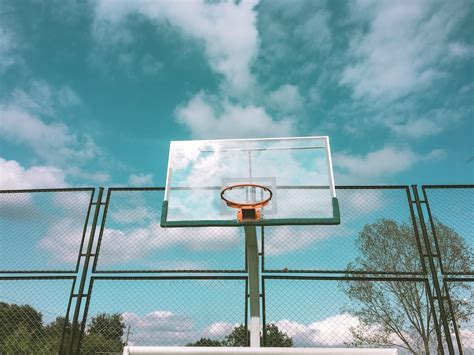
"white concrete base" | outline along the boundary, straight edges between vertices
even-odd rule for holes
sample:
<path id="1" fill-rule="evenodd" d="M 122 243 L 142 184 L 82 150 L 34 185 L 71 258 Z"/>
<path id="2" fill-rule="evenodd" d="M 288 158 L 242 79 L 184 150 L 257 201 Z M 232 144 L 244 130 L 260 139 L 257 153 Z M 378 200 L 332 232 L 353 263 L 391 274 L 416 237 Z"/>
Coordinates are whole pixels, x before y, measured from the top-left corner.
<path id="1" fill-rule="evenodd" d="M 123 355 L 146 354 L 166 355 L 187 354 L 212 355 L 220 354 L 231 355 L 237 355 L 244 354 L 248 355 L 271 354 L 282 354 L 295 355 L 302 354 L 307 355 L 311 354 L 320 355 L 358 354 L 379 355 L 398 355 L 398 350 L 394 349 L 344 348 L 261 348 L 239 347 L 168 347 L 128 346 L 124 348 Z"/>

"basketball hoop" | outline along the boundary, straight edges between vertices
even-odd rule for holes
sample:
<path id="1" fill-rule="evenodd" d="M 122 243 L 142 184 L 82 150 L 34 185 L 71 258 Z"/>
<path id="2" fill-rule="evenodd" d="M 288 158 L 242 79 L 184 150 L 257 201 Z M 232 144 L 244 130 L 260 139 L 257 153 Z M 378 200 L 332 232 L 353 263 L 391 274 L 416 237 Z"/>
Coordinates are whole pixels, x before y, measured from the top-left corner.
<path id="1" fill-rule="evenodd" d="M 237 219 L 239 222 L 250 221 L 255 221 L 261 219 L 261 208 L 267 205 L 273 197 L 273 193 L 268 187 L 260 185 L 248 183 L 243 184 L 239 184 L 228 186 L 221 191 L 221 198 L 229 207 L 237 209 Z M 246 197 L 246 202 L 238 202 L 236 199 L 225 195 L 231 194 L 231 192 L 238 190 L 245 191 Z M 256 198 L 256 191 L 257 189 L 261 190 L 261 199 L 257 201 Z M 263 198 L 264 193 L 268 194 L 269 197 Z M 248 202 L 250 200 L 253 202 Z"/>

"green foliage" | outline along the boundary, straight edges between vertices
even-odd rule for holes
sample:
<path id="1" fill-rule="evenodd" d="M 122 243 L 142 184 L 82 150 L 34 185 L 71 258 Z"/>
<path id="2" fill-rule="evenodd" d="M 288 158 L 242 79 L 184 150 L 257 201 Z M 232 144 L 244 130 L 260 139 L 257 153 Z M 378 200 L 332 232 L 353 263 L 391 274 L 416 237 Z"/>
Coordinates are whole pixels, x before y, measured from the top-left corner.
<path id="1" fill-rule="evenodd" d="M 247 345 L 247 339 L 249 339 L 249 334 L 248 330 L 246 335 L 246 330 L 244 325 L 240 325 L 236 327 L 235 327 L 231 333 L 224 338 L 223 343 L 222 341 L 223 346 L 236 347 L 248 346 Z"/>
<path id="2" fill-rule="evenodd" d="M 110 352 L 122 352 L 124 344 L 122 341 L 122 337 L 124 333 L 125 325 L 120 313 L 112 314 L 100 313 L 91 319 L 91 321 L 86 330 L 86 334 L 83 338 L 81 345 L 81 353 Z"/>
<path id="3" fill-rule="evenodd" d="M 265 327 L 265 346 L 274 347 L 292 347 L 293 343 L 292 339 L 285 333 L 279 330 L 275 324 L 267 324 Z M 263 344 L 263 339 L 261 341 Z"/>
<path id="4" fill-rule="evenodd" d="M 29 305 L 23 305 L 11 304 L 0 302 L 0 353 L 23 352 L 31 352 L 34 348 L 35 342 L 39 337 L 43 336 L 43 329 L 42 314 Z"/>
<path id="5" fill-rule="evenodd" d="M 49 324 L 43 325 L 42 314 L 29 305 L 19 305 L 0 302 L 0 354 L 41 353 L 53 354 L 58 352 L 67 353 L 71 331 L 71 323 L 63 317 L 58 317 Z M 82 340 L 82 353 L 113 352 L 122 352 L 123 348 L 122 337 L 125 326 L 120 314 L 110 314 L 101 313 L 92 319 Z M 65 332 L 63 348 L 59 350 L 63 328 Z"/>
<path id="6" fill-rule="evenodd" d="M 423 282 L 384 281 L 380 282 L 353 281 L 340 284 L 346 294 L 356 307 L 351 306 L 350 311 L 362 321 L 361 325 L 352 329 L 353 346 L 392 346 L 399 345 L 412 354 L 437 352 L 436 334 L 433 323 L 433 315 Z M 358 237 L 357 244 L 360 255 L 354 262 L 348 265 L 349 270 L 414 272 L 422 270 L 419 251 L 412 225 L 381 218 L 375 223 L 364 226 Z M 467 270 L 471 267 L 473 259 L 463 238 L 452 229 L 435 220 L 435 227 L 443 260 L 445 266 L 455 267 L 459 270 Z M 450 292 L 455 307 L 455 317 L 466 321 L 473 317 L 472 305 L 457 298 L 457 290 L 468 285 L 451 285 Z"/>
<path id="7" fill-rule="evenodd" d="M 29 353 L 35 352 L 39 349 L 35 345 L 35 341 L 34 334 L 30 332 L 28 328 L 24 324 L 20 324 L 9 334 L 3 338 L 2 344 L 0 349 L 2 353 L 8 354 Z"/>
<path id="8" fill-rule="evenodd" d="M 191 346 L 202 347 L 206 346 L 213 347 L 218 347 L 223 346 L 221 342 L 217 340 L 213 340 L 208 338 L 202 338 L 200 339 L 194 343 L 189 343 L 185 345 L 187 346 Z"/>
<path id="9" fill-rule="evenodd" d="M 239 347 L 244 347 L 248 346 L 248 341 L 250 334 L 248 330 L 246 332 L 245 325 L 239 325 L 233 329 L 233 331 L 220 342 L 215 340 L 211 340 L 206 338 L 202 338 L 196 342 L 187 344 L 187 346 L 216 346 Z M 293 347 L 293 342 L 291 338 L 283 332 L 279 330 L 275 324 L 267 324 L 265 327 L 265 346 L 278 347 Z M 261 343 L 263 346 L 263 337 L 260 338 Z"/>

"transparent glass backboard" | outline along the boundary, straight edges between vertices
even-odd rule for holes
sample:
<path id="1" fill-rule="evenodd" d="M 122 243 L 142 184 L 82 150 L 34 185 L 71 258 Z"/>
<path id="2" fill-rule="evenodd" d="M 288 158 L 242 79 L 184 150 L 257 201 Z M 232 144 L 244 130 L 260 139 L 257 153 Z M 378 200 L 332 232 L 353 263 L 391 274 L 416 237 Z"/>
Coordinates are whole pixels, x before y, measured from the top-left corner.
<path id="1" fill-rule="evenodd" d="M 259 225 L 288 225 L 339 224 L 339 210 L 335 192 L 330 149 L 328 136 L 314 137 L 259 139 L 171 141 L 165 195 L 163 205 L 161 223 L 163 227 L 216 226 Z M 272 190 L 273 196 L 268 205 L 262 208 L 261 220 L 238 222 L 235 209 L 227 206 L 221 198 L 221 190 L 235 184 L 253 184 L 262 185 Z M 258 200 L 260 196 L 253 196 L 249 193 L 249 199 Z"/>

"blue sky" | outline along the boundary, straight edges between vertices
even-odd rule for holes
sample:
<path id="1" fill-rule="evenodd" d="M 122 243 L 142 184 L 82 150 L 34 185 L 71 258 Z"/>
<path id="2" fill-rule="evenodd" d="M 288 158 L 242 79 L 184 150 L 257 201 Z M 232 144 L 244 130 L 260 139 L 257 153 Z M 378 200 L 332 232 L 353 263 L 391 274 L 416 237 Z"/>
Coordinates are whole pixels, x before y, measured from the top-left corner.
<path id="1" fill-rule="evenodd" d="M 63 1 L 3 1 L 0 25 L 0 188 L 100 185 L 163 185 L 169 141 L 187 139 L 259 137 L 301 135 L 329 135 L 331 139 L 337 184 L 399 183 L 467 183 L 473 181 L 473 142 L 474 44 L 470 35 L 474 30 L 472 3 L 466 1 L 432 2 L 282 1 L 205 2 L 89 1 L 79 3 Z"/>

